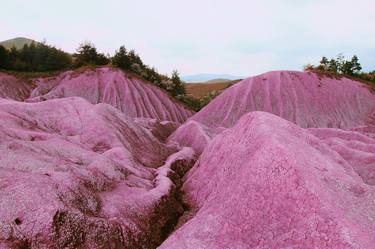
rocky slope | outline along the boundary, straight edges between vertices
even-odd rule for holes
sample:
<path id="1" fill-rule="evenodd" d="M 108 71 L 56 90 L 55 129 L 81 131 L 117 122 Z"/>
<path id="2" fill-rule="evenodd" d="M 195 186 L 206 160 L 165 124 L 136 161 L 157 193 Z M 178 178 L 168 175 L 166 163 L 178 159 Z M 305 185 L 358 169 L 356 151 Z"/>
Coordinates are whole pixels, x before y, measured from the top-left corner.
<path id="1" fill-rule="evenodd" d="M 51 99 L 77 96 L 84 98 L 93 104 L 102 103 L 106 103 L 115 107 L 130 117 L 155 118 L 153 119 L 172 121 L 181 123 L 191 116 L 192 112 L 180 104 L 177 103 L 163 91 L 157 87 L 147 83 L 134 76 L 125 73 L 120 70 L 108 67 L 93 69 L 89 69 L 79 72 L 68 71 L 56 77 L 50 78 L 43 78 L 35 81 L 36 87 L 31 94 L 30 102 L 34 102 L 43 101 Z"/>
<path id="2" fill-rule="evenodd" d="M 253 248 L 332 248 L 338 249 L 351 248 L 373 248 L 375 241 L 375 190 L 374 186 L 375 160 L 375 140 L 356 132 L 346 132 L 339 130 L 305 130 L 290 122 L 265 112 L 252 112 L 243 116 L 233 128 L 226 130 L 216 137 L 205 149 L 199 160 L 189 173 L 183 186 L 183 190 L 186 194 L 185 200 L 190 206 L 190 219 L 167 239 L 160 248 L 206 248 L 215 249 L 234 248 L 238 249 Z"/>
<path id="3" fill-rule="evenodd" d="M 195 160 L 195 152 L 191 149 L 164 144 L 167 138 L 192 113 L 171 99 L 167 94 L 157 88 L 138 79 L 111 68 L 100 68 L 81 72 L 66 72 L 55 77 L 33 80 L 37 87 L 33 89 L 22 80 L 4 73 L 0 74 L 0 206 L 0 248 L 154 248 L 163 241 L 184 210 L 179 198 L 179 187 L 183 175 Z M 20 102 L 26 99 L 28 103 Z"/>
<path id="4" fill-rule="evenodd" d="M 93 105 L 81 98 L 65 98 L 36 103 L 22 103 L 4 99 L 0 103 L 0 187 L 0 240 L 5 246 L 24 248 L 154 248 L 160 243 L 182 209 L 176 198 L 176 186 L 168 176 L 173 167 L 182 167 L 194 158 L 193 150 L 183 149 L 179 152 L 174 148 L 166 146 L 148 130 L 139 125 L 116 109 L 106 104 Z M 175 181 L 180 178 L 176 174 Z"/>
<path id="5" fill-rule="evenodd" d="M 374 248 L 375 208 L 373 204 L 375 197 L 375 98 L 366 85 L 347 79 L 337 79 L 309 73 L 280 71 L 268 73 L 247 79 L 228 89 L 174 132 L 167 141 L 194 148 L 201 156 L 185 178 L 182 190 L 185 194 L 183 200 L 188 209 L 181 218 L 176 230 L 159 248 L 208 248 L 213 249 L 238 248 Z"/>
<path id="6" fill-rule="evenodd" d="M 338 79 L 319 75 L 309 72 L 279 71 L 275 71 L 246 79 L 241 82 L 236 84 L 217 97 L 208 105 L 195 115 L 192 119 L 202 123 L 210 127 L 231 127 L 245 114 L 252 111 L 263 111 L 272 113 L 285 119 L 297 124 L 302 127 L 317 127 L 348 128 L 361 125 L 365 123 L 370 113 L 375 107 L 375 97 L 364 84 L 346 78 Z"/>
<path id="7" fill-rule="evenodd" d="M 0 72 L 0 98 L 12 99 L 20 101 L 22 101 L 29 97 L 30 93 L 32 89 L 29 83 L 28 85 L 27 82 L 12 75 Z"/>

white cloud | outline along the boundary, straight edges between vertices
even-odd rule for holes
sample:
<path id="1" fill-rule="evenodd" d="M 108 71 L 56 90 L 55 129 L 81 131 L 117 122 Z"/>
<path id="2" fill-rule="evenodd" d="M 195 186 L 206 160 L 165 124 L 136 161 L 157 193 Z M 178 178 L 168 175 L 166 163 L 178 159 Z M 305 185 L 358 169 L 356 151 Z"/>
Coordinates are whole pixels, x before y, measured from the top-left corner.
<path id="1" fill-rule="evenodd" d="M 148 64 L 156 67 L 162 72 L 169 72 L 176 68 L 183 74 L 206 72 L 211 73 L 225 73 L 247 75 L 275 69 L 301 69 L 303 65 L 323 55 L 332 56 L 340 52 L 348 54 L 357 53 L 362 61 L 366 63 L 365 67 L 370 68 L 375 64 L 374 46 L 375 42 L 375 30 L 372 26 L 375 22 L 375 2 L 371 0 L 255 0 L 194 0 L 186 1 L 164 0 L 147 1 L 143 0 L 75 1 L 71 0 L 59 1 L 38 0 L 30 1 L 14 0 L 2 5 L 2 14 L 0 21 L 0 39 L 7 39 L 17 35 L 27 36 L 38 39 L 46 38 L 50 42 L 69 51 L 73 51 L 82 40 L 92 40 L 101 51 L 113 52 L 121 45 L 136 49 Z"/>

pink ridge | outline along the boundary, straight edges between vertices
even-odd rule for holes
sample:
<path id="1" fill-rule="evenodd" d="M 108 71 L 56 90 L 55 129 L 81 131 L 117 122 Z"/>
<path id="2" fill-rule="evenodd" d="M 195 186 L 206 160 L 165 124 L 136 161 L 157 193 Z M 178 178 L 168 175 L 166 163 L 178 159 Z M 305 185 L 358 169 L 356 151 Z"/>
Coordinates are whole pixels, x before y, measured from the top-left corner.
<path id="1" fill-rule="evenodd" d="M 252 112 L 242 117 L 234 127 L 221 133 L 207 146 L 199 160 L 187 176 L 183 188 L 192 213 L 192 218 L 170 236 L 159 248 L 182 248 L 186 249 L 205 248 L 215 249 L 234 248 L 238 249 L 253 248 L 328 248 L 334 249 L 359 248 L 374 248 L 375 242 L 375 190 L 373 186 L 366 184 L 353 168 L 352 162 L 321 140 L 330 138 L 323 131 L 319 133 L 320 137 L 289 122 L 271 114 L 263 112 Z M 335 137 L 346 140 L 349 134 L 353 143 L 362 143 L 362 151 L 372 151 L 375 140 L 364 138 L 360 134 L 353 132 L 344 135 L 337 130 Z M 354 155 L 364 159 L 357 151 L 352 151 Z M 350 151 L 350 147 L 343 143 L 342 146 Z M 368 172 L 375 172 L 373 167 Z"/>
<path id="2" fill-rule="evenodd" d="M 216 98 L 192 118 L 192 119 L 202 123 L 210 127 L 231 127 L 245 114 L 252 111 L 262 111 L 269 112 L 295 123 L 304 128 L 309 127 L 324 127 L 341 128 L 345 129 L 365 124 L 369 115 L 375 108 L 375 97 L 364 84 L 346 78 L 338 79 L 322 76 L 309 72 L 283 71 L 275 71 L 246 79 L 241 82 L 236 84 L 228 89 L 222 94 Z"/>
<path id="3" fill-rule="evenodd" d="M 11 75 L 0 72 L 0 98 L 12 99 L 20 101 L 22 101 L 29 97 L 31 90 L 31 89 L 30 85 L 25 82 L 24 80 L 16 78 L 16 77 Z"/>
<path id="4" fill-rule="evenodd" d="M 191 116 L 192 112 L 180 104 L 175 101 L 159 88 L 151 84 L 146 83 L 138 78 L 129 74 L 122 72 L 121 70 L 107 67 L 92 69 L 88 69 L 83 72 L 78 74 L 71 71 L 66 72 L 56 77 L 52 78 L 41 79 L 35 82 L 38 86 L 31 92 L 31 97 L 28 101 L 33 102 L 51 99 L 76 96 L 86 98 L 91 104 L 104 103 L 112 105 L 126 114 L 131 117 L 141 117 L 172 121 L 181 123 Z"/>

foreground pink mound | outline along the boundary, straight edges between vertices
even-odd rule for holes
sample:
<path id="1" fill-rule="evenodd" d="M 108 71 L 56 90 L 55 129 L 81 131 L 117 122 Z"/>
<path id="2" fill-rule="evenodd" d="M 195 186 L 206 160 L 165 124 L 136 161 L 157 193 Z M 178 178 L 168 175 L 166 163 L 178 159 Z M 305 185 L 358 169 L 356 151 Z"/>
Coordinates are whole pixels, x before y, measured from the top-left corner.
<path id="1" fill-rule="evenodd" d="M 0 98 L 12 99 L 20 101 L 22 101 L 29 97 L 31 91 L 31 87 L 24 81 L 15 77 L 15 76 L 3 73 L 0 72 Z"/>
<path id="2" fill-rule="evenodd" d="M 120 70 L 107 67 L 93 69 L 88 69 L 81 73 L 69 71 L 53 78 L 40 79 L 36 81 L 37 87 L 32 91 L 30 102 L 41 101 L 51 99 L 76 96 L 84 98 L 93 104 L 102 103 L 107 103 L 117 108 L 130 117 L 141 117 L 178 122 L 183 123 L 192 113 L 192 112 L 176 102 L 159 88 L 143 81 L 136 77 L 125 73 Z"/>
<path id="3" fill-rule="evenodd" d="M 357 151 L 374 152 L 374 140 L 355 132 L 333 131 L 343 149 L 329 142 L 332 133 L 324 130 L 310 132 L 276 116 L 263 112 L 254 112 L 242 117 L 236 125 L 216 136 L 206 148 L 196 164 L 188 174 L 183 189 L 186 194 L 186 201 L 191 207 L 190 219 L 170 236 L 159 248 L 193 249 L 200 248 L 221 249 L 234 248 L 238 249 L 259 248 L 328 248 L 332 249 L 363 248 L 375 248 L 375 190 L 373 186 L 366 184 L 353 167 L 352 163 L 358 160 L 366 159 L 366 154 L 362 154 Z M 351 154 L 356 156 L 356 160 L 350 159 L 350 148 L 356 144 L 361 145 Z M 361 167 L 360 162 L 355 167 Z"/>
<path id="4" fill-rule="evenodd" d="M 375 108 L 375 97 L 364 84 L 344 78 L 338 79 L 322 76 L 309 72 L 276 71 L 249 78 L 233 86 L 216 98 L 192 118 L 193 119 L 210 127 L 231 127 L 245 114 L 252 111 L 263 111 L 272 113 L 297 124 L 302 127 L 319 127 L 350 128 L 365 124 L 369 115 Z"/>
<path id="5" fill-rule="evenodd" d="M 355 132 L 345 131 L 337 129 L 310 129 L 311 133 L 320 138 L 333 150 L 345 159 L 362 178 L 364 182 L 371 185 L 375 185 L 375 137 L 372 138 L 361 133 Z"/>
<path id="6" fill-rule="evenodd" d="M 182 148 L 179 152 L 174 148 L 165 146 L 151 131 L 136 123 L 116 109 L 106 104 L 93 105 L 81 98 L 65 98 L 37 103 L 25 103 L 1 99 L 0 104 L 0 200 L 0 248 L 154 248 L 161 243 L 183 210 L 178 200 L 178 187 L 182 175 L 195 160 L 194 152 L 188 148 Z M 154 121 L 144 123 L 153 124 L 153 129 L 168 129 L 155 134 L 166 134 L 173 129 L 165 123 L 158 126 Z"/>

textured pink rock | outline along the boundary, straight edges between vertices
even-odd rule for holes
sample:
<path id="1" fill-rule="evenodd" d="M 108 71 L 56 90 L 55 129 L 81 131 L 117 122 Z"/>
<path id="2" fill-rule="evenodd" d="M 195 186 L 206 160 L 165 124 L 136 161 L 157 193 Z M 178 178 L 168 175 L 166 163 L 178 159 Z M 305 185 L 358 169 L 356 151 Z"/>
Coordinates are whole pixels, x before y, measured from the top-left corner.
<path id="1" fill-rule="evenodd" d="M 180 124 L 176 122 L 166 121 L 161 121 L 161 122 L 155 119 L 141 118 L 136 118 L 135 117 L 134 122 L 151 131 L 152 134 L 156 137 L 163 142 L 180 126 Z"/>
<path id="2" fill-rule="evenodd" d="M 343 157 L 363 179 L 366 184 L 375 185 L 375 139 L 357 132 L 345 131 L 337 129 L 310 129 L 310 132 L 325 142 L 331 149 L 335 151 Z"/>
<path id="3" fill-rule="evenodd" d="M 191 120 L 186 122 L 177 129 L 168 139 L 168 143 L 175 143 L 181 146 L 185 146 L 193 148 L 198 155 L 202 153 L 204 149 L 216 134 L 214 130 L 207 127 L 193 120 Z"/>
<path id="4" fill-rule="evenodd" d="M 164 237 L 183 209 L 177 199 L 176 184 L 168 178 L 171 174 L 178 185 L 179 175 L 173 175 L 173 170 L 187 170 L 194 159 L 193 150 L 186 148 L 177 153 L 175 148 L 167 147 L 147 129 L 137 124 L 118 110 L 106 104 L 93 105 L 81 98 L 73 97 L 34 103 L 25 103 L 1 99 L 0 108 L 0 247 L 23 248 L 155 248 Z"/>
<path id="5" fill-rule="evenodd" d="M 13 76 L 5 73 L 0 72 L 0 98 L 12 99 L 22 101 L 29 97 L 31 91 L 31 87 L 24 81 Z"/>
<path id="6" fill-rule="evenodd" d="M 375 97 L 364 84 L 344 78 L 340 79 L 336 79 L 322 76 L 309 72 L 279 71 L 275 71 L 246 79 L 241 82 L 236 84 L 228 89 L 210 103 L 198 113 L 191 118 L 210 127 L 231 127 L 245 114 L 252 111 L 263 111 L 272 113 L 297 124 L 302 127 L 326 127 L 343 128 L 345 129 L 363 125 L 371 112 L 375 107 Z"/>
<path id="7" fill-rule="evenodd" d="M 149 84 L 133 76 L 124 73 L 120 70 L 107 67 L 93 69 L 88 69 L 80 73 L 70 71 L 63 73 L 57 77 L 40 79 L 34 82 L 38 85 L 32 92 L 31 97 L 28 101 L 32 102 L 46 100 L 50 99 L 76 96 L 85 98 L 91 103 L 95 104 L 100 103 L 107 103 L 115 107 L 131 117 L 141 117 L 178 122 L 183 123 L 192 113 L 192 112 L 176 102 L 164 92 L 156 86 Z"/>
<path id="8" fill-rule="evenodd" d="M 328 141 L 332 135 L 344 141 L 342 146 L 355 147 L 356 160 L 361 158 L 360 150 L 372 153 L 374 141 L 355 132 L 342 132 L 338 130 L 306 130 L 276 116 L 265 112 L 253 112 L 243 116 L 235 126 L 217 135 L 206 148 L 196 164 L 186 177 L 183 190 L 186 194 L 186 200 L 190 205 L 192 218 L 171 235 L 159 248 L 195 249 L 200 248 L 220 249 L 233 248 L 239 249 L 252 248 L 329 248 L 333 249 L 360 248 L 375 248 L 375 190 L 373 186 L 366 184 L 353 168 L 353 160 L 347 156 L 350 151 L 340 152 Z"/>

